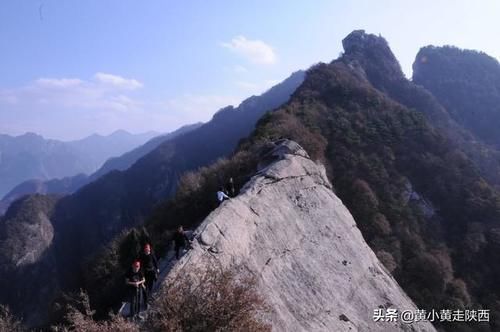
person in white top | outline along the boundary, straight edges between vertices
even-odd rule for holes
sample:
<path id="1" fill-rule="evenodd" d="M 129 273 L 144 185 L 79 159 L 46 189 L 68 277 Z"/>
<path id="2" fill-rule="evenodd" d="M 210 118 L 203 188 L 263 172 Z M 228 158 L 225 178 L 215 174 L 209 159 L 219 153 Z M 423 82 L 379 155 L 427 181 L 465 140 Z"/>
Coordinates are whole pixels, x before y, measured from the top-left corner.
<path id="1" fill-rule="evenodd" d="M 229 199 L 230 197 L 225 193 L 223 188 L 220 188 L 218 192 L 217 193 L 217 199 L 220 205 L 223 201 L 225 200 L 223 199 Z"/>

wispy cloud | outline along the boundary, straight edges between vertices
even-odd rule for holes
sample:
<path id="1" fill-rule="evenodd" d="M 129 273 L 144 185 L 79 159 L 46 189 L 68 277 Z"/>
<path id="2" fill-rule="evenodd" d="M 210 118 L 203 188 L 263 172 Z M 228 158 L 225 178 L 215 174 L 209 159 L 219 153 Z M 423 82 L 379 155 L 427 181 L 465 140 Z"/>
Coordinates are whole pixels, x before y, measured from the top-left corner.
<path id="1" fill-rule="evenodd" d="M 41 105 L 60 108 L 77 109 L 89 109 L 112 110 L 124 111 L 137 108 L 139 103 L 133 100 L 131 96 L 126 95 L 127 92 L 141 88 L 144 84 L 134 79 L 129 79 L 116 75 L 101 73 L 96 73 L 91 80 L 84 80 L 76 78 L 39 78 L 28 84 L 19 88 L 0 90 L 0 103 L 20 104 L 26 107 L 36 108 Z"/>
<path id="2" fill-rule="evenodd" d="M 144 85 L 142 83 L 134 79 L 129 79 L 121 77 L 121 76 L 104 73 L 99 72 L 94 75 L 95 79 L 99 82 L 106 84 L 108 84 L 121 88 L 133 90 L 139 88 L 140 88 Z"/>
<path id="3" fill-rule="evenodd" d="M 52 138 L 73 139 L 95 132 L 106 134 L 120 128 L 136 132 L 151 130 L 166 132 L 177 128 L 185 124 L 209 120 L 218 109 L 230 105 L 237 105 L 244 98 L 229 95 L 199 94 L 184 94 L 162 99 L 156 99 L 135 92 L 144 85 L 138 80 L 105 73 L 97 73 L 88 79 L 72 78 L 57 78 L 45 77 L 34 80 L 18 88 L 0 89 L 0 133 L 19 134 L 30 130 Z"/>
<path id="4" fill-rule="evenodd" d="M 277 57 L 272 47 L 266 43 L 260 40 L 252 40 L 248 39 L 244 36 L 240 35 L 235 37 L 229 42 L 225 42 L 221 43 L 221 46 L 230 50 L 235 53 L 240 55 L 244 57 L 249 61 L 255 64 L 273 64 L 277 62 Z"/>

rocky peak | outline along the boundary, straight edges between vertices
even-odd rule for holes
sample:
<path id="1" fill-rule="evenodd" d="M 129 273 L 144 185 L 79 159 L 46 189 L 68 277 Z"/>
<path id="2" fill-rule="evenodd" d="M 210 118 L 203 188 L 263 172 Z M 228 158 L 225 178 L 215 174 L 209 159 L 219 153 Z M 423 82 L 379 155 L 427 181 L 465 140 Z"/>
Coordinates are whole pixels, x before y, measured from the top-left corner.
<path id="1" fill-rule="evenodd" d="M 271 308 L 264 318 L 278 331 L 436 331 L 430 323 L 420 322 L 410 326 L 397 322 L 373 322 L 374 309 L 389 308 L 415 311 L 416 307 L 381 263 L 364 240 L 350 213 L 333 191 L 323 166 L 315 163 L 297 143 L 287 140 L 282 140 L 275 143 L 262 158 L 259 171 L 242 189 L 238 196 L 224 203 L 210 214 L 196 230 L 194 246 L 170 271 L 167 280 L 211 266 L 220 266 L 229 268 L 234 265 L 242 266 L 257 277 L 259 291 Z"/>
<path id="2" fill-rule="evenodd" d="M 377 36 L 373 34 L 368 34 L 363 30 L 354 30 L 342 40 L 342 43 L 345 53 L 363 52 L 372 47 L 378 47 L 383 48 L 390 51 L 387 41 L 383 37 Z"/>
<path id="3" fill-rule="evenodd" d="M 360 68 L 365 71 L 370 75 L 374 75 L 374 67 L 377 67 L 377 70 L 383 70 L 384 74 L 388 74 L 390 78 L 403 78 L 404 76 L 399 63 L 391 50 L 387 41 L 381 36 L 377 36 L 373 34 L 369 34 L 362 30 L 356 30 L 352 32 L 341 41 L 344 49 L 344 55 L 341 60 L 345 61 L 355 67 Z"/>

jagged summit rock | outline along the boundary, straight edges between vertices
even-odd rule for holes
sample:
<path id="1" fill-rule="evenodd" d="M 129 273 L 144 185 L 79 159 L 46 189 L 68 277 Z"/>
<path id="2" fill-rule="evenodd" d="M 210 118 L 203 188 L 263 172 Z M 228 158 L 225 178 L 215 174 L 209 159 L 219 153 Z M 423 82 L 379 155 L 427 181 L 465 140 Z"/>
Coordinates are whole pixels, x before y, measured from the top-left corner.
<path id="1" fill-rule="evenodd" d="M 387 78 L 398 79 L 404 78 L 404 75 L 397 59 L 391 50 L 387 41 L 381 36 L 366 33 L 364 30 L 354 30 L 341 41 L 344 49 L 344 54 L 343 59 L 349 63 L 356 67 L 360 67 L 367 71 L 368 76 L 373 76 L 373 73 L 370 73 L 372 66 L 378 66 L 383 69 L 387 77 Z"/>
<path id="2" fill-rule="evenodd" d="M 191 250 L 173 267 L 166 279 L 175 278 L 207 266 L 243 266 L 258 278 L 258 290 L 272 308 L 265 318 L 276 331 L 436 331 L 429 322 L 419 322 L 410 326 L 397 322 L 373 322 L 374 309 L 391 307 L 400 310 L 416 310 L 416 306 L 387 271 L 364 240 L 350 213 L 333 191 L 323 166 L 315 163 L 297 143 L 287 140 L 275 142 L 274 148 L 266 155 L 257 174 L 246 184 L 237 197 L 225 202 L 210 214 L 196 230 L 196 239 Z"/>
<path id="3" fill-rule="evenodd" d="M 387 42 L 383 37 L 372 34 L 365 33 L 365 30 L 359 29 L 361 30 L 355 30 L 346 36 L 342 41 L 343 48 L 346 53 L 352 53 L 358 51 L 365 51 L 371 47 L 380 47 L 385 49 L 390 52 L 390 49 Z"/>

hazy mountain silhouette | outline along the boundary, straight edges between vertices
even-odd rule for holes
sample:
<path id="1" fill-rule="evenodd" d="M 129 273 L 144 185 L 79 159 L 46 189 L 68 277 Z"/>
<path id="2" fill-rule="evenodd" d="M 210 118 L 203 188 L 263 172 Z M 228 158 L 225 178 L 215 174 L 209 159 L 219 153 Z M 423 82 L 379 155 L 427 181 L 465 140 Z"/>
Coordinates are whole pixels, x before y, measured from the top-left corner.
<path id="1" fill-rule="evenodd" d="M 83 186 L 105 174 L 113 170 L 125 170 L 143 156 L 151 151 L 166 140 L 176 137 L 201 126 L 201 123 L 186 125 L 170 133 L 152 138 L 144 144 L 118 157 L 113 157 L 109 159 L 96 171 L 89 176 L 82 174 L 77 175 L 60 179 L 53 179 L 45 181 L 37 179 L 25 181 L 15 187 L 6 194 L 0 202 L 0 215 L 4 214 L 10 204 L 24 195 L 37 193 L 44 194 L 71 194 Z M 91 145 L 90 141 L 100 139 L 96 136 L 83 144 L 88 149 Z M 127 134 L 122 133 L 118 133 L 114 136 L 122 136 Z"/>
<path id="2" fill-rule="evenodd" d="M 149 139 L 157 135 L 157 133 L 151 132 L 137 135 L 128 133 L 124 131 L 119 131 L 107 136 L 93 135 L 80 140 L 65 142 L 56 140 L 46 139 L 39 135 L 30 132 L 20 136 L 0 135 L 0 198 L 17 185 L 27 180 L 46 180 L 71 176 L 81 173 L 89 174 L 97 170 L 110 157 L 117 156 L 142 144 Z"/>

